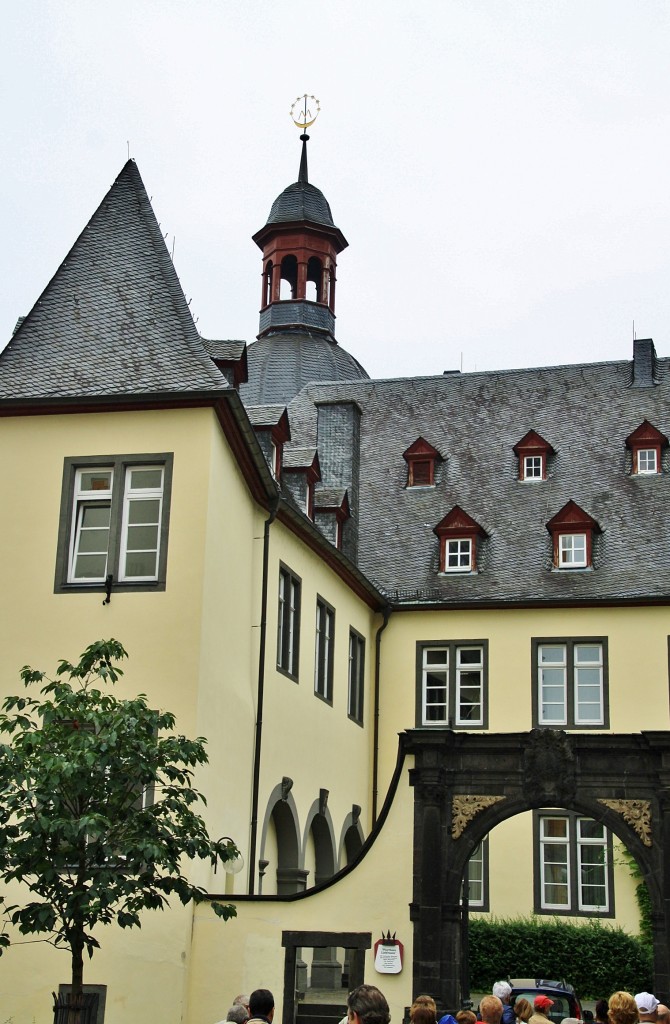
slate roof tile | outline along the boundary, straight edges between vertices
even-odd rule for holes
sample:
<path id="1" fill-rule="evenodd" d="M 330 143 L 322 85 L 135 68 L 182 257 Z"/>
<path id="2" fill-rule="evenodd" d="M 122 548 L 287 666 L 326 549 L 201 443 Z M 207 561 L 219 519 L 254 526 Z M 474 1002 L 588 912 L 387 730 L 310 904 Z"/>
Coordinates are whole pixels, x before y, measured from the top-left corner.
<path id="1" fill-rule="evenodd" d="M 135 162 L 129 160 L 27 317 L 23 320 L 0 357 L 0 400 L 103 397 L 122 394 L 135 395 L 197 391 L 227 390 L 229 386 L 212 362 L 197 331 Z"/>
<path id="2" fill-rule="evenodd" d="M 491 372 L 307 386 L 288 406 L 292 432 L 296 445 L 316 444 L 317 402 L 354 401 L 362 408 L 359 507 L 359 567 L 391 598 L 464 604 L 658 599 L 670 597 L 670 455 L 665 451 L 661 476 L 632 476 L 625 439 L 646 418 L 667 435 L 670 428 L 670 360 L 664 357 L 656 362 L 657 387 L 631 388 L 632 364 L 626 361 Z M 552 566 L 552 540 L 546 524 L 571 498 L 597 520 L 603 532 L 594 536 L 593 570 L 556 571 Z M 480 545 L 476 574 L 438 575 L 438 541 L 432 529 L 456 503 L 466 510 L 490 535 Z M 436 487 L 407 488 L 404 450 L 421 434 L 448 457 Z M 536 430 L 555 447 L 546 482 L 520 482 L 513 446 L 530 429 Z"/>

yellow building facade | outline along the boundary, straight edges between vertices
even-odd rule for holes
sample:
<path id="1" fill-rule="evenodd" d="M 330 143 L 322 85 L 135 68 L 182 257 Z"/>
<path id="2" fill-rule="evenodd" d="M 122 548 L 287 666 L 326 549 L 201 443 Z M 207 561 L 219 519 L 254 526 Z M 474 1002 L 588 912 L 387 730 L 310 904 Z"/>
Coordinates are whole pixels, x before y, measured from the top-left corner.
<path id="1" fill-rule="evenodd" d="M 640 925 L 625 848 L 640 862 L 658 911 L 668 884 L 662 872 L 668 720 L 667 496 L 670 360 L 657 358 L 652 342 L 636 343 L 632 362 L 374 382 L 334 338 L 336 260 L 346 245 L 322 193 L 308 182 L 305 154 L 298 181 L 279 196 L 256 239 L 264 259 L 260 334 L 252 346 L 198 336 L 137 169 L 129 162 L 39 300 L 0 355 L 0 462 L 5 493 L 0 512 L 5 584 L 1 592 L 3 695 L 18 692 L 23 664 L 50 670 L 97 638 L 119 638 L 131 656 L 118 695 L 147 694 L 150 705 L 174 711 L 179 731 L 208 740 L 209 763 L 196 773 L 211 837 L 231 836 L 245 861 L 239 874 L 194 864 L 188 873 L 212 898 L 234 902 L 238 917 L 223 925 L 206 905 L 145 916 L 141 931 L 105 930 L 84 981 L 100 988 L 98 1020 L 113 1024 L 135 1017 L 170 1024 L 215 1024 L 238 993 L 268 986 L 286 1024 L 302 1003 L 343 1004 L 348 987 L 363 980 L 381 985 L 397 1022 L 416 994 L 427 990 L 451 1010 L 466 996 L 458 936 L 466 915 L 597 918 L 635 933 Z M 4 1016 L 15 1023 L 46 1018 L 51 992 L 69 980 L 66 954 L 19 939 L 0 959 Z M 401 971 L 380 973 L 374 946 L 389 930 L 404 946 Z M 668 923 L 657 913 L 654 938 L 657 991 L 667 983 Z M 133 547 L 133 501 L 158 510 L 149 542 Z"/>

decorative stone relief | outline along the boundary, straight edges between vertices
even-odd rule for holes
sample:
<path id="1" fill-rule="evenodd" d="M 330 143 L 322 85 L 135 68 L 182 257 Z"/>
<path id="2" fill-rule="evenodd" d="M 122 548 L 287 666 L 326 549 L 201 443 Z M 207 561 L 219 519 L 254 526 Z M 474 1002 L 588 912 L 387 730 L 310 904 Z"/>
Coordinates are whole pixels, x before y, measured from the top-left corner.
<path id="1" fill-rule="evenodd" d="M 556 729 L 543 729 L 535 728 L 530 733 L 528 743 L 524 751 L 524 761 L 523 766 L 525 794 L 533 804 L 543 803 L 551 807 L 554 800 L 559 805 L 567 803 L 574 798 L 577 789 L 575 761 L 569 737 L 564 731 Z"/>
<path id="2" fill-rule="evenodd" d="M 479 813 L 498 802 L 504 800 L 505 796 L 465 795 L 453 797 L 452 806 L 452 836 L 455 840 L 460 837 L 470 821 Z"/>
<path id="3" fill-rule="evenodd" d="M 629 799 L 600 799 L 599 802 L 618 813 L 624 820 L 636 833 L 646 847 L 652 847 L 651 820 L 651 804 L 649 800 Z"/>

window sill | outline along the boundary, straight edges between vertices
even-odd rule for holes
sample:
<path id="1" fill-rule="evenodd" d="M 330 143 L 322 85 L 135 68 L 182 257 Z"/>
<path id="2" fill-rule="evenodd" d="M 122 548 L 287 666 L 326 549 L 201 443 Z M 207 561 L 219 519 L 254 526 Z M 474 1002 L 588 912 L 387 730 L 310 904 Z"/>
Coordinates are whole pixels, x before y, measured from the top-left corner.
<path id="1" fill-rule="evenodd" d="M 276 669 L 278 673 L 286 677 L 297 684 L 299 682 L 299 678 L 297 674 L 293 674 L 286 669 L 277 664 Z"/>
<path id="2" fill-rule="evenodd" d="M 166 580 L 131 582 L 114 582 L 112 586 L 112 598 L 116 595 L 123 593 L 154 592 L 161 592 L 166 590 Z M 105 584 L 97 582 L 93 583 L 68 583 L 57 584 L 54 588 L 54 593 L 59 594 L 69 593 L 106 595 L 106 590 Z"/>

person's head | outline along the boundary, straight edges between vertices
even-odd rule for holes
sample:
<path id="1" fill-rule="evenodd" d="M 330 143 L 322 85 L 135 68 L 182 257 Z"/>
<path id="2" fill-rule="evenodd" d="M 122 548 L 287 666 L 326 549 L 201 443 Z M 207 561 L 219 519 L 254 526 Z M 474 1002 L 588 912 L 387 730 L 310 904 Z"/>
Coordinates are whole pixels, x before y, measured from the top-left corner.
<path id="1" fill-rule="evenodd" d="M 496 982 L 492 987 L 492 994 L 500 999 L 503 1004 L 509 1003 L 512 991 L 512 987 L 507 981 L 502 980 Z"/>
<path id="2" fill-rule="evenodd" d="M 532 1014 L 534 1009 L 528 999 L 521 997 L 515 1001 L 513 1009 L 516 1017 L 518 1021 L 527 1022 Z"/>
<path id="3" fill-rule="evenodd" d="M 582 1009 L 582 1020 L 587 1024 L 591 1024 L 594 1020 L 594 1015 L 592 1011 L 588 1009 Z"/>
<path id="4" fill-rule="evenodd" d="M 670 1024 L 670 1009 L 665 1004 L 659 1003 L 657 1009 L 657 1017 L 659 1024 Z"/>
<path id="5" fill-rule="evenodd" d="M 429 995 L 418 995 L 412 1005 L 409 1012 L 411 1021 L 414 1019 L 414 1013 L 421 1007 L 427 1008 L 435 1017 L 436 1013 L 436 1004 L 434 999 Z"/>
<path id="6" fill-rule="evenodd" d="M 548 1016 L 552 1006 L 555 1004 L 548 996 L 541 994 L 536 996 L 533 1003 L 534 1011 L 543 1015 Z"/>
<path id="7" fill-rule="evenodd" d="M 608 1001 L 608 1021 L 612 1024 L 635 1024 L 639 1019 L 638 1008 L 635 1000 L 631 994 L 625 991 L 617 991 L 612 994 Z"/>
<path id="8" fill-rule="evenodd" d="M 458 1024 L 476 1024 L 476 1014 L 471 1010 L 464 1009 L 466 1010 L 461 1010 L 457 1013 L 455 1018 Z"/>
<path id="9" fill-rule="evenodd" d="M 234 1024 L 245 1024 L 249 1017 L 248 1011 L 246 1006 L 242 1004 L 233 1004 L 227 1013 L 226 1021 L 231 1022 Z"/>
<path id="10" fill-rule="evenodd" d="M 598 999 L 595 1004 L 595 1020 L 601 1024 L 606 1024 L 608 1017 L 608 1001 L 605 999 Z"/>
<path id="11" fill-rule="evenodd" d="M 410 1018 L 411 1024 L 435 1024 L 436 1018 L 436 1013 L 426 1003 L 415 1003 L 410 1010 Z"/>
<path id="12" fill-rule="evenodd" d="M 499 997 L 492 994 L 484 997 L 480 1000 L 479 1010 L 482 1022 L 485 1024 L 499 1024 L 503 1011 L 503 1005 Z"/>
<path id="13" fill-rule="evenodd" d="M 348 1021 L 352 1024 L 390 1024 L 390 1014 L 388 1004 L 382 992 L 374 986 L 364 984 L 359 986 L 350 993 L 347 1000 Z"/>
<path id="14" fill-rule="evenodd" d="M 274 998 L 272 992 L 266 989 L 257 989 L 252 992 L 249 997 L 249 1010 L 252 1017 L 260 1016 L 265 1017 L 271 1021 L 274 1014 Z"/>
<path id="15" fill-rule="evenodd" d="M 658 1011 L 659 1001 L 653 994 L 646 992 L 642 992 L 635 995 L 634 999 L 638 1010 L 640 1021 L 657 1021 L 658 1017 Z"/>

